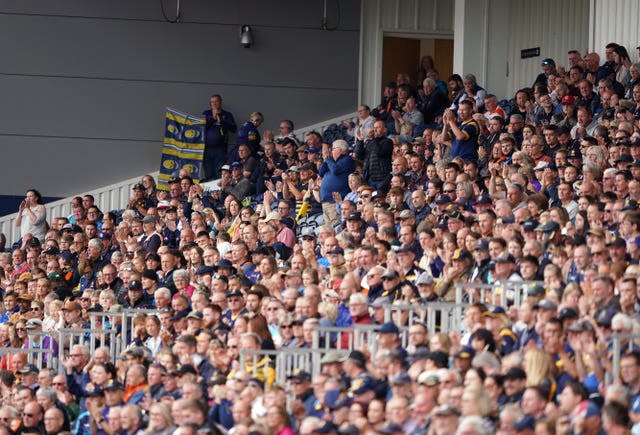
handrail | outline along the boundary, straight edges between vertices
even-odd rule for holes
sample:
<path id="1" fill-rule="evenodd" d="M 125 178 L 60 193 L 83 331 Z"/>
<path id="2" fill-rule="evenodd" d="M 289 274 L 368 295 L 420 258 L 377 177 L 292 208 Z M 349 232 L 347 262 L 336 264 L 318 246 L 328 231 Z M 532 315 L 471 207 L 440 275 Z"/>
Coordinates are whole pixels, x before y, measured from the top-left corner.
<path id="1" fill-rule="evenodd" d="M 141 180 L 142 174 L 113 184 L 76 194 L 60 200 L 45 204 L 47 221 L 51 224 L 51 219 L 57 217 L 65 217 L 71 215 L 70 202 L 74 196 L 79 196 L 90 194 L 94 196 L 96 205 L 103 211 L 107 211 L 121 209 L 125 208 L 131 196 L 132 187 Z M 314 130 L 322 133 L 330 124 L 338 124 L 345 120 L 352 120 L 357 116 L 357 112 L 352 112 L 342 116 L 336 117 L 308 126 L 295 130 L 294 132 L 298 138 L 303 139 L 306 134 Z M 20 239 L 19 229 L 15 225 L 16 213 L 0 217 L 0 232 L 6 235 L 7 247 Z M 157 181 L 159 172 L 156 171 L 148 174 L 151 174 Z"/>

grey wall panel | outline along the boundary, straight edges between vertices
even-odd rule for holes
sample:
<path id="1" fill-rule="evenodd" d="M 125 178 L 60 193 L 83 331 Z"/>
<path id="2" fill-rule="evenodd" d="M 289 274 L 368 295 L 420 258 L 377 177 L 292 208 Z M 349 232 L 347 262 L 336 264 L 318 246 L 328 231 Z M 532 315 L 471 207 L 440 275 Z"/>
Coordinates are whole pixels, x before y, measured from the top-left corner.
<path id="1" fill-rule="evenodd" d="M 527 86 L 531 86 L 537 75 L 541 72 L 540 63 L 543 58 L 550 57 L 556 60 L 557 65 L 566 65 L 567 50 L 576 49 L 583 53 L 587 47 L 589 39 L 589 0 L 566 0 L 561 2 L 553 0 L 539 0 L 535 2 L 524 0 L 512 0 L 510 4 L 509 17 L 509 39 L 508 43 L 509 75 L 507 82 L 507 97 L 511 98 L 518 89 Z M 540 47 L 540 56 L 526 59 L 520 59 L 521 49 Z"/>
<path id="2" fill-rule="evenodd" d="M 128 173 L 132 177 L 148 172 L 157 171 L 160 160 L 160 149 L 157 142 L 137 142 L 87 139 L 47 138 L 45 148 L 42 139 L 21 136 L 1 136 L 3 165 L 2 176 L 3 180 L 11 180 L 2 184 L 1 194 L 6 194 L 9 188 L 13 192 L 24 193 L 27 188 L 34 187 L 47 196 L 64 196 L 103 186 L 112 183 L 114 174 Z"/>
<path id="3" fill-rule="evenodd" d="M 593 24 L 589 49 L 600 53 L 602 63 L 605 57 L 605 46 L 612 41 L 625 46 L 633 63 L 639 60 L 636 48 L 640 39 L 640 28 L 639 24 L 640 10 L 640 5 L 637 0 L 594 0 L 591 4 L 592 8 L 591 13 Z"/>
<path id="4" fill-rule="evenodd" d="M 0 53 L 12 53 L 11 62 L 0 67 L 1 72 L 64 76 L 212 83 L 232 82 L 247 85 L 259 84 L 281 86 L 345 87 L 347 81 L 353 89 L 358 70 L 345 71 L 337 66 L 352 64 L 353 53 L 358 52 L 358 38 L 355 32 L 323 32 L 319 30 L 266 28 L 255 29 L 254 36 L 256 42 L 253 48 L 247 50 L 239 44 L 237 31 L 229 26 L 184 24 L 174 25 L 157 22 L 139 22 L 104 20 L 75 18 L 70 25 L 69 18 L 34 16 L 0 16 L 0 27 L 14 37 L 0 40 Z M 314 49 L 291 49 L 291 41 L 306 41 L 318 44 Z M 316 73 L 313 82 L 309 82 L 310 67 Z"/>
<path id="5" fill-rule="evenodd" d="M 4 60 L 0 68 L 0 89 L 4 90 L 0 104 L 0 150 L 8 150 L 4 157 L 20 163 L 31 160 L 36 170 L 28 171 L 19 165 L 0 175 L 4 194 L 20 194 L 25 186 L 40 186 L 46 196 L 62 196 L 135 176 L 158 167 L 159 146 L 162 140 L 164 107 L 169 106 L 198 115 L 206 107 L 210 93 L 220 93 L 240 124 L 255 110 L 263 111 L 266 119 L 263 128 L 276 128 L 280 118 L 291 118 L 300 127 L 354 111 L 357 104 L 358 80 L 360 1 L 354 0 L 328 1 L 329 27 L 337 23 L 336 4 L 340 5 L 340 25 L 337 31 L 320 31 L 322 2 L 285 0 L 263 2 L 255 0 L 234 2 L 198 0 L 182 1 L 185 23 L 173 24 L 162 22 L 158 0 L 76 0 L 7 2 L 0 2 L 0 25 L 3 29 L 0 48 Z M 253 25 L 256 42 L 250 50 L 239 45 L 237 22 Z M 76 163 L 101 162 L 90 171 L 75 171 Z M 53 165 L 48 156 L 69 156 Z M 163 0 L 168 12 L 175 7 L 175 1 Z M 131 159 L 123 151 L 134 150 Z"/>
<path id="6" fill-rule="evenodd" d="M 0 85 L 5 91 L 4 98 L 0 100 L 0 134 L 101 138 L 124 140 L 161 141 L 163 132 L 162 127 L 165 106 L 169 106 L 196 114 L 207 108 L 209 94 L 214 91 L 222 94 L 227 100 L 227 108 L 233 112 L 238 123 L 245 122 L 252 110 L 260 110 L 265 114 L 264 128 L 276 128 L 280 118 L 289 117 L 300 127 L 311 124 L 316 120 L 327 119 L 344 114 L 346 109 L 353 110 L 351 104 L 355 98 L 355 91 L 328 91 L 320 90 L 219 86 L 213 89 L 209 86 L 180 84 L 168 85 L 160 83 L 69 79 L 65 78 L 17 77 L 0 77 Z M 255 101 L 255 93 L 260 92 L 261 103 Z M 22 97 L 30 93 L 32 97 L 28 100 Z"/>
<path id="7" fill-rule="evenodd" d="M 181 0 L 182 23 L 219 23 L 228 25 L 247 24 L 262 26 L 285 27 L 299 27 L 320 28 L 323 9 L 323 0 L 271 0 L 267 2 L 263 0 Z M 75 17 L 88 17 L 108 19 L 133 20 L 164 21 L 159 0 L 112 1 L 96 0 L 30 0 L 18 1 L 0 0 L 0 13 L 16 15 L 37 15 Z M 328 0 L 327 5 L 328 24 L 331 29 L 337 22 L 339 14 L 341 30 L 358 30 L 360 19 L 358 0 Z M 170 19 L 175 17 L 176 0 L 161 0 Z"/>

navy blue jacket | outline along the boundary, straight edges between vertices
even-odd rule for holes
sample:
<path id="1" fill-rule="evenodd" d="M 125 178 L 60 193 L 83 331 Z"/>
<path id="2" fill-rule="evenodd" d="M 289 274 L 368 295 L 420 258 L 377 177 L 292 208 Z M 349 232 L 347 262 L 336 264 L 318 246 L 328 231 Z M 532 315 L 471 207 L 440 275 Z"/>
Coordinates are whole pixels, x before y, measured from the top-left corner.
<path id="1" fill-rule="evenodd" d="M 259 148 L 261 138 L 259 133 L 256 127 L 251 121 L 246 121 L 241 127 L 238 133 L 236 140 L 237 144 L 246 144 L 254 155 Z"/>
<path id="2" fill-rule="evenodd" d="M 322 163 L 319 169 L 319 175 L 323 177 L 320 189 L 320 196 L 321 202 L 327 202 L 331 203 L 335 202 L 332 195 L 333 192 L 338 192 L 344 198 L 350 191 L 348 184 L 348 176 L 355 171 L 355 162 L 349 155 L 343 155 L 336 161 L 330 156 Z"/>
<path id="3" fill-rule="evenodd" d="M 220 122 L 215 121 L 211 109 L 203 111 L 206 120 L 205 133 L 205 145 L 208 147 L 213 147 L 226 146 L 228 143 L 229 133 L 234 133 L 238 130 L 233 115 L 229 112 L 222 110 L 221 109 L 222 121 Z"/>

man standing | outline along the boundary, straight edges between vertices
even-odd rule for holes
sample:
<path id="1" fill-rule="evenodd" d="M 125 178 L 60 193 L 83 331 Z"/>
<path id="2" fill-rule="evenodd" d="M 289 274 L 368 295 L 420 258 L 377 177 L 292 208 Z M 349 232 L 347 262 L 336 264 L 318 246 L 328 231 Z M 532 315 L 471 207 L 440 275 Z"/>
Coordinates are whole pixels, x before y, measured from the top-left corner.
<path id="1" fill-rule="evenodd" d="M 336 227 L 340 223 L 337 212 L 336 203 L 343 198 L 349 193 L 348 176 L 355 171 L 355 163 L 352 158 L 348 155 L 348 145 L 346 141 L 340 139 L 333 142 L 330 154 L 325 156 L 325 160 L 319 168 L 319 175 L 323 178 L 320 187 L 320 201 L 322 205 L 325 223 L 329 223 L 332 227 Z"/>
<path id="2" fill-rule="evenodd" d="M 445 111 L 443 118 L 444 125 L 443 132 L 444 136 L 450 128 L 453 135 L 451 143 L 451 158 L 460 157 L 465 161 L 478 161 L 478 137 L 480 129 L 476 121 L 472 118 L 473 106 L 470 101 L 465 100 L 459 103 L 458 113 L 460 120 L 460 124 L 458 124 L 454 112 L 450 110 Z"/>
<path id="3" fill-rule="evenodd" d="M 205 179 L 215 179 L 220 178 L 220 168 L 225 162 L 227 154 L 227 149 L 229 134 L 237 132 L 237 127 L 233 115 L 229 112 L 222 109 L 222 97 L 216 94 L 211 96 L 210 101 L 210 109 L 203 111 L 206 120 L 205 135 L 205 149 L 203 162 L 204 176 Z"/>
<path id="4" fill-rule="evenodd" d="M 358 159 L 364 161 L 364 174 L 368 184 L 378 189 L 386 183 L 390 177 L 391 169 L 391 157 L 393 149 L 393 144 L 387 136 L 387 128 L 384 122 L 379 120 L 374 123 L 373 137 L 365 141 L 358 141 L 356 148 Z"/>

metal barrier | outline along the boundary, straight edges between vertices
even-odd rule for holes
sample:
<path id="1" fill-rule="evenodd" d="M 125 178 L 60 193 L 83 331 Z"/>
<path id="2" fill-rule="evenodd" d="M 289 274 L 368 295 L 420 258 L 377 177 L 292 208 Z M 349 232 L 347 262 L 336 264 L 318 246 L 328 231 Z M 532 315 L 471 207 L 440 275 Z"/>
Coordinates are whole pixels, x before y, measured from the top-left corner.
<path id="1" fill-rule="evenodd" d="M 511 306 L 519 307 L 526 299 L 529 289 L 535 285 L 545 286 L 542 281 L 497 281 L 492 284 L 487 284 L 460 282 L 455 283 L 456 303 L 472 303 L 479 302 L 491 305 L 496 305 L 504 307 Z"/>
<path id="2" fill-rule="evenodd" d="M 117 341 L 117 331 L 101 328 L 97 329 L 87 328 L 63 328 L 58 331 L 59 341 L 58 339 L 59 348 L 59 352 L 63 353 L 71 350 L 74 345 L 83 345 L 89 348 L 90 355 L 94 354 L 96 349 L 100 347 L 111 349 L 111 344 Z M 112 359 L 117 355 L 111 354 Z M 59 369 L 62 369 L 61 363 Z"/>
<path id="3" fill-rule="evenodd" d="M 51 368 L 58 372 L 59 366 L 59 345 L 53 336 L 46 332 L 37 332 L 28 331 L 28 342 L 25 351 L 27 354 L 29 362 L 35 365 L 39 368 Z"/>
<path id="4" fill-rule="evenodd" d="M 605 375 L 605 385 L 609 385 L 619 380 L 620 380 L 620 364 L 621 358 L 627 351 L 638 351 L 638 344 L 640 341 L 640 335 L 620 333 L 612 333 L 610 344 L 610 349 L 612 353 L 611 367 L 611 371 L 607 371 Z"/>
<path id="5" fill-rule="evenodd" d="M 119 313 L 95 312 L 89 313 L 90 327 L 86 328 L 63 328 L 58 330 L 56 334 L 29 332 L 28 348 L 15 349 L 15 353 L 27 353 L 29 362 L 35 364 L 38 368 L 48 367 L 60 372 L 64 369 L 61 363 L 60 355 L 68 354 L 74 345 L 82 345 L 87 346 L 91 356 L 100 346 L 108 350 L 111 361 L 115 362 L 122 352 L 131 345 L 133 332 L 133 319 L 139 314 L 155 315 L 160 312 L 156 310 L 130 309 Z M 0 348 L 0 355 L 7 353 L 7 348 Z M 47 348 L 42 349 L 41 344 L 47 342 Z"/>
<path id="6" fill-rule="evenodd" d="M 468 304 L 445 302 L 431 302 L 419 305 L 405 304 L 384 304 L 384 322 L 394 321 L 401 328 L 406 324 L 407 328 L 416 323 L 421 323 L 425 325 L 430 333 L 441 332 L 448 332 L 453 330 L 460 331 L 461 327 L 463 323 L 464 309 Z"/>
<path id="7" fill-rule="evenodd" d="M 95 330 L 101 330 L 108 331 L 110 338 L 108 341 L 108 345 L 109 353 L 113 362 L 121 354 L 123 347 L 124 349 L 121 335 L 118 326 L 121 325 L 121 315 L 117 314 L 105 312 L 89 312 L 90 322 L 90 329 Z"/>
<path id="8" fill-rule="evenodd" d="M 141 314 L 150 315 L 159 315 L 159 311 L 152 309 L 125 309 L 118 315 L 121 319 L 121 351 L 125 350 L 130 345 L 133 340 L 133 319 L 137 316 Z"/>
<path id="9" fill-rule="evenodd" d="M 239 354 L 239 365 L 243 370 L 247 367 L 251 367 L 251 375 L 257 375 L 262 369 L 264 378 L 267 379 L 269 367 L 275 369 L 275 383 L 283 385 L 287 382 L 288 377 L 293 375 L 300 371 L 306 371 L 313 377 L 321 373 L 321 358 L 329 351 L 335 352 L 335 349 L 289 348 L 283 348 L 278 350 L 241 350 Z M 343 353 L 345 357 L 349 353 L 345 350 Z M 262 368 L 257 366 L 263 362 Z"/>
<path id="10" fill-rule="evenodd" d="M 11 366 L 13 357 L 19 354 L 26 354 L 27 358 L 27 363 L 36 365 L 39 368 L 43 368 L 42 362 L 45 358 L 45 355 L 48 362 L 47 367 L 58 370 L 58 362 L 57 358 L 53 358 L 53 351 L 50 349 L 28 348 L 18 348 L 7 347 L 3 348 L 0 348 L 0 360 L 7 365 L 6 370 L 12 370 Z"/>
<path id="11" fill-rule="evenodd" d="M 350 350 L 366 348 L 374 355 L 377 348 L 377 343 L 375 333 L 382 325 L 354 325 L 348 328 L 340 327 L 318 327 L 313 330 L 312 345 L 312 349 L 321 349 L 325 351 L 334 350 Z"/>

